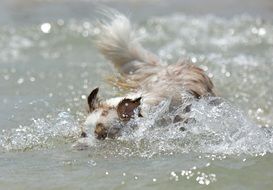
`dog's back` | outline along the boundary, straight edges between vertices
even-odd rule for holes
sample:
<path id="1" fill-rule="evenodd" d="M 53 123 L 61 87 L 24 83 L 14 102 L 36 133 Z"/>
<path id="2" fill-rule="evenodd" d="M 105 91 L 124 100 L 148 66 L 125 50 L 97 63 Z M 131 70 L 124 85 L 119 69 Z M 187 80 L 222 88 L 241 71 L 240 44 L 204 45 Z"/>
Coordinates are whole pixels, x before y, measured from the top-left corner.
<path id="1" fill-rule="evenodd" d="M 185 63 L 180 61 L 175 64 L 164 64 L 157 56 L 143 48 L 139 41 L 135 31 L 129 20 L 123 15 L 114 11 L 109 11 L 108 15 L 110 22 L 100 22 L 100 26 L 101 32 L 97 40 L 97 47 L 104 56 L 111 61 L 121 74 L 121 77 L 116 78 L 112 81 L 114 85 L 118 86 L 120 88 L 128 88 L 131 90 L 141 91 L 142 94 L 149 94 L 155 98 L 163 96 L 164 97 L 170 96 L 170 90 L 172 90 L 172 94 L 176 94 L 177 91 L 182 89 L 197 98 L 205 96 L 215 95 L 213 88 L 213 84 L 210 79 L 203 70 L 191 63 Z"/>

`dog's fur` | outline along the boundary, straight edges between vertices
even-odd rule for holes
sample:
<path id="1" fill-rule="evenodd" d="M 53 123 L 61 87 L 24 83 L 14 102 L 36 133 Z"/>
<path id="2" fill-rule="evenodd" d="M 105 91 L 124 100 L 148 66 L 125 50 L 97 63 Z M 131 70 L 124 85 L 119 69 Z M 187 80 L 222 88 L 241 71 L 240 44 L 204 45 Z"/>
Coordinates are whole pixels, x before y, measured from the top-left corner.
<path id="1" fill-rule="evenodd" d="M 142 117 L 146 117 L 152 107 L 156 106 L 164 100 L 171 100 L 171 105 L 178 105 L 186 107 L 187 101 L 183 98 L 183 94 L 194 99 L 198 99 L 207 96 L 215 96 L 212 82 L 202 69 L 196 66 L 191 63 L 180 61 L 174 64 L 167 64 L 160 60 L 160 58 L 143 48 L 139 41 L 135 31 L 130 22 L 125 16 L 117 12 L 109 12 L 109 22 L 99 22 L 100 33 L 96 42 L 99 50 L 107 59 L 111 61 L 119 72 L 121 76 L 111 80 L 111 83 L 121 89 L 125 89 L 130 92 L 122 97 L 111 98 L 105 101 L 99 101 L 97 96 L 99 89 L 97 88 L 92 91 L 88 98 L 89 109 L 90 113 L 85 123 L 88 127 L 95 126 L 95 134 L 98 139 L 112 138 L 116 137 L 119 132 L 120 126 L 125 126 L 129 120 L 137 116 Z"/>

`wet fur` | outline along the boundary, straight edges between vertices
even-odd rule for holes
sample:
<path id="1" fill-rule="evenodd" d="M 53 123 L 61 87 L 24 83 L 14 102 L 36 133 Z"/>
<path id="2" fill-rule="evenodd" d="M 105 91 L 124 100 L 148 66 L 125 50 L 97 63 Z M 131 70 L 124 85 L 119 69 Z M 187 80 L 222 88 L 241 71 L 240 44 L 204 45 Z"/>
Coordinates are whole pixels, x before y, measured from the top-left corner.
<path id="1" fill-rule="evenodd" d="M 129 91 L 124 96 L 110 99 L 103 102 L 98 100 L 97 96 L 98 92 L 98 88 L 93 90 L 89 96 L 88 101 L 90 113 L 86 121 L 86 126 L 95 126 L 94 130 L 97 138 L 102 139 L 106 138 L 110 130 L 116 121 L 121 125 L 133 118 L 133 114 L 137 109 L 142 117 L 147 116 L 151 108 L 158 105 L 162 101 L 171 99 L 172 105 L 178 105 L 187 107 L 187 99 L 198 99 L 207 96 L 215 96 L 213 83 L 201 68 L 189 62 L 185 62 L 180 60 L 174 64 L 165 64 L 159 57 L 145 49 L 141 45 L 134 29 L 127 17 L 115 11 L 111 11 L 107 13 L 108 21 L 99 22 L 100 32 L 96 41 L 96 44 L 99 50 L 115 67 L 119 72 L 120 76 L 109 79 L 112 84 L 120 89 Z M 127 118 L 122 118 L 123 115 L 127 115 Z M 185 100 L 181 94 L 186 95 Z"/>

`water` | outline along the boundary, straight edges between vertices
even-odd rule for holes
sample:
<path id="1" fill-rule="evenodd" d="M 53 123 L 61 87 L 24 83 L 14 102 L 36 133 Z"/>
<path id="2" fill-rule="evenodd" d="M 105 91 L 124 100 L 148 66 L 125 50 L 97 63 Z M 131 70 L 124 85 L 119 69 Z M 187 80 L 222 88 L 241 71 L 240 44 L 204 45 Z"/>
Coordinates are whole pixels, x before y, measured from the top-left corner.
<path id="1" fill-rule="evenodd" d="M 143 35 L 143 44 L 158 54 L 169 63 L 173 63 L 180 57 L 190 60 L 204 69 L 214 81 L 221 103 L 214 106 L 208 103 L 212 100 L 202 100 L 193 104 L 191 114 L 197 121 L 182 126 L 187 130 L 181 131 L 179 125 L 168 122 L 174 115 L 166 113 L 165 109 L 168 102 L 163 102 L 147 119 L 139 118 L 135 121 L 142 126 L 138 131 L 125 130 L 121 139 L 115 140 L 97 141 L 92 135 L 84 140 L 88 147 L 80 146 L 78 139 L 86 114 L 86 96 L 94 87 L 100 86 L 103 97 L 111 97 L 118 92 L 106 83 L 103 78 L 115 70 L 98 53 L 93 44 L 93 39 L 99 32 L 94 22 L 98 16 L 94 11 L 94 3 L 86 1 L 76 3 L 52 2 L 20 3 L 16 1 L 3 1 L 1 6 L 0 47 L 0 118 L 1 122 L 0 145 L 0 189 L 167 189 L 271 189 L 273 174 L 272 160 L 273 144 L 273 111 L 272 104 L 273 74 L 273 30 L 272 11 L 268 10 L 271 4 L 266 1 L 258 3 L 245 13 L 242 5 L 236 5 L 234 9 L 219 13 L 219 9 L 225 5 L 202 6 L 199 13 L 193 8 L 197 5 L 186 2 L 178 2 L 168 5 L 162 2 L 151 9 L 143 2 L 106 2 L 107 5 L 113 6 L 126 13 L 133 9 L 131 17 L 138 28 L 138 33 Z"/>

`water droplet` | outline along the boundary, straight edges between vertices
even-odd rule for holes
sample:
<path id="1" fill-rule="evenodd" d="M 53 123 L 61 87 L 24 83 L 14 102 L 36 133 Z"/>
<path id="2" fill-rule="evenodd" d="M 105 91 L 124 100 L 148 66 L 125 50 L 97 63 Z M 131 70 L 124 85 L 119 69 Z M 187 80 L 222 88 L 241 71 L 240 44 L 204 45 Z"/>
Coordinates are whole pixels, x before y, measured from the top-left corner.
<path id="1" fill-rule="evenodd" d="M 82 36 L 84 37 L 88 37 L 89 36 L 89 32 L 86 30 L 82 32 Z"/>
<path id="2" fill-rule="evenodd" d="M 22 84 L 24 82 L 24 78 L 19 78 L 17 81 L 18 84 Z"/>
<path id="3" fill-rule="evenodd" d="M 93 33 L 95 34 L 99 34 L 100 33 L 100 29 L 98 28 L 94 28 Z"/>
<path id="4" fill-rule="evenodd" d="M 32 82 L 34 82 L 36 80 L 35 77 L 31 77 L 28 79 Z"/>
<path id="5" fill-rule="evenodd" d="M 89 22 L 84 22 L 83 25 L 84 28 L 89 29 L 90 27 L 91 26 Z"/>
<path id="6" fill-rule="evenodd" d="M 88 163 L 88 165 L 92 166 L 96 166 L 98 164 L 93 160 L 89 160 Z"/>
<path id="7" fill-rule="evenodd" d="M 175 172 L 173 171 L 169 174 L 172 176 L 176 176 Z"/>
<path id="8" fill-rule="evenodd" d="M 260 114 L 264 112 L 263 109 L 259 108 L 258 108 L 256 112 L 258 114 Z"/>
<path id="9" fill-rule="evenodd" d="M 259 28 L 258 33 L 261 37 L 262 36 L 266 34 L 266 32 L 265 28 Z"/>
<path id="10" fill-rule="evenodd" d="M 198 62 L 197 61 L 197 59 L 198 58 L 195 57 L 191 58 L 191 61 L 194 63 Z"/>
<path id="11" fill-rule="evenodd" d="M 10 78 L 10 76 L 8 75 L 4 75 L 4 79 L 7 80 L 11 79 Z"/>
<path id="12" fill-rule="evenodd" d="M 41 24 L 40 28 L 43 33 L 50 33 L 51 28 L 51 24 L 49 23 L 45 23 Z"/>
<path id="13" fill-rule="evenodd" d="M 59 26 L 63 26 L 64 24 L 64 20 L 60 19 L 59 20 L 58 18 L 57 23 Z"/>
<path id="14" fill-rule="evenodd" d="M 226 77 L 230 77 L 231 75 L 231 73 L 230 72 L 226 72 L 225 75 Z"/>

